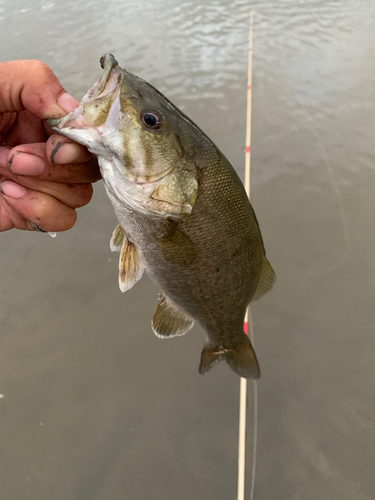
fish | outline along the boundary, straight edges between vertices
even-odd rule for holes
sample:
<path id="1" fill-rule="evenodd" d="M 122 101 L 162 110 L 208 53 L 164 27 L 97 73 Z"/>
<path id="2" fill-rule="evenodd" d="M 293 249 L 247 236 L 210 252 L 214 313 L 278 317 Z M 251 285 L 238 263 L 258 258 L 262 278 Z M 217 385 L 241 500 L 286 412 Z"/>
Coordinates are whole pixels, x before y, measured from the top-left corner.
<path id="1" fill-rule="evenodd" d="M 78 107 L 63 118 L 47 120 L 48 125 L 55 131 L 87 147 L 90 152 L 97 155 L 105 187 L 119 223 L 112 235 L 110 246 L 112 251 L 119 251 L 119 285 L 122 292 L 129 290 L 139 281 L 145 271 L 161 290 L 151 326 L 156 336 L 163 339 L 184 335 L 198 322 L 206 333 L 206 341 L 201 354 L 199 372 L 203 374 L 219 361 L 224 360 L 235 373 L 244 378 L 257 379 L 260 375 L 260 368 L 253 346 L 244 331 L 244 316 L 249 303 L 258 299 L 272 288 L 276 275 L 266 256 L 258 221 L 239 177 L 225 156 L 203 131 L 158 90 L 144 80 L 121 68 L 113 55 L 108 53 L 100 58 L 103 74 L 82 99 Z"/>

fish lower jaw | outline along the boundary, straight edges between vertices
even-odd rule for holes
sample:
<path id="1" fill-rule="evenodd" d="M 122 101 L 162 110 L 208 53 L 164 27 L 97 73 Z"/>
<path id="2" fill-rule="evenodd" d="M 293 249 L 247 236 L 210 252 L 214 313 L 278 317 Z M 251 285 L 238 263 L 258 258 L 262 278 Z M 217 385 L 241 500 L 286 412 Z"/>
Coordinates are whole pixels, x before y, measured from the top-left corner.
<path id="1" fill-rule="evenodd" d="M 77 108 L 61 119 L 55 120 L 47 120 L 47 124 L 55 131 L 85 146 L 93 153 L 99 155 L 104 156 L 103 147 L 98 148 L 97 146 L 100 142 L 97 131 L 94 127 L 90 126 L 85 120 L 81 113 L 80 108 Z"/>

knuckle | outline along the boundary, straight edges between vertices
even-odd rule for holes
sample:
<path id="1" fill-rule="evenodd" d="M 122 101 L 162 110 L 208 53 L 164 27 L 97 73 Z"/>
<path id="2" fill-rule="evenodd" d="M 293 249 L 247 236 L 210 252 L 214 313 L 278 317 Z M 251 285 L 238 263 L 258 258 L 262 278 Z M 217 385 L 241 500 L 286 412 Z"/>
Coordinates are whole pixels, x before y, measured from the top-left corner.
<path id="1" fill-rule="evenodd" d="M 71 229 L 74 225 L 77 219 L 77 214 L 75 210 L 71 209 L 66 215 L 66 216 L 63 221 L 63 225 L 61 229 L 62 231 Z"/>
<path id="2" fill-rule="evenodd" d="M 33 214 L 35 219 L 39 221 L 46 217 L 49 213 L 53 211 L 53 205 L 52 200 L 49 196 L 44 196 L 32 195 L 30 198 L 30 208 L 32 207 Z"/>
<path id="3" fill-rule="evenodd" d="M 80 206 L 84 206 L 88 204 L 92 198 L 93 194 L 93 188 L 91 184 L 82 184 L 84 185 L 80 185 Z"/>
<path id="4" fill-rule="evenodd" d="M 33 70 L 38 72 L 39 75 L 46 75 L 50 74 L 52 70 L 51 69 L 47 64 L 39 60 L 31 60 L 30 62 L 30 66 L 31 64 Z"/>
<path id="5" fill-rule="evenodd" d="M 65 196 L 66 204 L 70 207 L 74 208 L 79 208 L 84 206 L 88 204 L 92 197 L 93 193 L 93 189 L 91 184 L 74 184 L 70 183 L 65 186 L 70 190 Z"/>

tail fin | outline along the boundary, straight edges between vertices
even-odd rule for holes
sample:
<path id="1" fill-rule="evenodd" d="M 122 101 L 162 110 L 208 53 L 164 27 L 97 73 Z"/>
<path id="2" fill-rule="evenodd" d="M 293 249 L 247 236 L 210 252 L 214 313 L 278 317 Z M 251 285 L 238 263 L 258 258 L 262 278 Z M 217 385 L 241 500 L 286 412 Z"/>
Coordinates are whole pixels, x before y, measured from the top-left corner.
<path id="1" fill-rule="evenodd" d="M 218 362 L 223 359 L 227 362 L 231 369 L 241 377 L 249 379 L 258 379 L 260 376 L 260 370 L 256 355 L 250 341 L 244 332 L 240 343 L 231 349 L 222 349 L 218 347 L 207 344 L 203 348 L 201 356 L 201 360 L 198 372 L 202 374 L 208 371 Z"/>

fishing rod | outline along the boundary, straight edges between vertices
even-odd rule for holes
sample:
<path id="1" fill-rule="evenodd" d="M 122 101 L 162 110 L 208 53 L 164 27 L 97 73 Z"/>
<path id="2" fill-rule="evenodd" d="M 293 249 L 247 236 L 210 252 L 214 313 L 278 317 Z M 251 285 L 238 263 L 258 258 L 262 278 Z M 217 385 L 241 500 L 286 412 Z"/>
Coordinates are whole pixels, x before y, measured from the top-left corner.
<path id="1" fill-rule="evenodd" d="M 238 489 L 237 500 L 244 500 L 245 490 L 246 450 L 246 431 L 247 409 L 247 379 L 241 377 L 240 382 L 239 432 L 238 461 Z M 246 138 L 245 161 L 245 180 L 244 184 L 247 195 L 250 199 L 250 170 L 251 148 L 251 113 L 252 91 L 252 64 L 253 42 L 253 8 L 250 9 L 249 24 L 248 65 L 247 96 Z M 257 435 L 258 403 L 257 381 L 253 380 L 253 439 L 252 462 L 252 469 L 250 493 L 250 500 L 253 500 L 254 492 L 256 469 Z M 249 335 L 251 342 L 254 348 L 254 334 L 250 306 L 247 307 L 244 322 L 244 332 Z"/>

